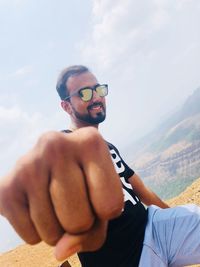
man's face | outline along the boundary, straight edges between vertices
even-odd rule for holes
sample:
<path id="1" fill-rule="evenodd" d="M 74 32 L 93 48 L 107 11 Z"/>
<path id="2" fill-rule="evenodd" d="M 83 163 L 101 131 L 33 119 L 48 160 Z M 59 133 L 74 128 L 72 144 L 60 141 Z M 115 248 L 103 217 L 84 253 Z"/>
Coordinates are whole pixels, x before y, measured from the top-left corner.
<path id="1" fill-rule="evenodd" d="M 84 123 L 87 125 L 95 125 L 100 123 L 104 121 L 106 116 L 106 112 L 105 97 L 101 97 L 97 95 L 96 91 L 93 91 L 93 97 L 90 101 L 86 102 L 85 102 L 77 95 L 72 96 L 70 99 L 71 110 L 71 114 L 70 114 L 75 122 L 79 122 Z M 92 87 L 98 84 L 98 82 L 95 76 L 90 72 L 86 72 L 76 76 L 70 77 L 67 82 L 68 92 L 69 90 L 69 95 L 71 95 L 76 92 L 80 89 L 89 86 L 87 87 Z"/>

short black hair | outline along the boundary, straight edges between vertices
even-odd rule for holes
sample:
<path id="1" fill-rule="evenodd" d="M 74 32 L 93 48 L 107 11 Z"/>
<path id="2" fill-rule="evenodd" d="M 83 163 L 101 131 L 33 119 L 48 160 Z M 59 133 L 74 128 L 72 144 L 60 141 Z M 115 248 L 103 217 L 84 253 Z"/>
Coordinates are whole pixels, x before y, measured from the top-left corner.
<path id="1" fill-rule="evenodd" d="M 67 86 L 67 82 L 69 78 L 73 76 L 77 76 L 85 72 L 89 72 L 90 71 L 86 66 L 80 65 L 73 65 L 68 67 L 64 69 L 63 69 L 58 78 L 56 86 L 56 89 L 62 101 L 63 100 L 70 95 L 69 94 Z"/>

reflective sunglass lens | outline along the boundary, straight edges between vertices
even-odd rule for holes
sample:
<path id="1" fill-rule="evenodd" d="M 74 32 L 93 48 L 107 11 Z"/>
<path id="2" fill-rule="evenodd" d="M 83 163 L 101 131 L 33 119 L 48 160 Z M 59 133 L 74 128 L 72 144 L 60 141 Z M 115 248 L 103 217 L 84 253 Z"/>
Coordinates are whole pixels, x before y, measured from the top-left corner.
<path id="1" fill-rule="evenodd" d="M 108 89 L 107 91 L 107 86 L 105 85 L 101 85 L 97 87 L 96 88 L 96 92 L 97 92 L 99 96 L 103 97 L 107 95 Z"/>
<path id="2" fill-rule="evenodd" d="M 108 93 L 108 89 L 107 85 L 99 85 L 93 88 L 84 88 L 79 91 L 79 94 L 82 100 L 86 102 L 91 100 L 93 96 L 93 90 L 95 90 L 98 95 L 98 96 L 103 97 L 107 95 Z"/>
<path id="3" fill-rule="evenodd" d="M 83 101 L 87 101 L 91 100 L 92 96 L 92 89 L 88 88 L 85 88 L 79 92 L 80 96 Z"/>

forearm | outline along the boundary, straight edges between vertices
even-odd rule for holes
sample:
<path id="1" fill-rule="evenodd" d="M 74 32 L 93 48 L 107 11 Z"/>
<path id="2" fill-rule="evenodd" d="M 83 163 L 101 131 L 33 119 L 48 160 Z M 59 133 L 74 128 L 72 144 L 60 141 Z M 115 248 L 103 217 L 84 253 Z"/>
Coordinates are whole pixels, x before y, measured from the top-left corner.
<path id="1" fill-rule="evenodd" d="M 169 208 L 168 204 L 167 204 L 162 200 L 153 192 L 149 189 L 147 187 L 146 191 L 147 190 L 146 194 L 141 197 L 140 198 L 143 203 L 148 206 L 150 205 L 154 205 L 158 206 L 162 208 Z"/>
<path id="2" fill-rule="evenodd" d="M 150 205 L 156 205 L 162 208 L 168 208 L 169 206 L 163 201 L 152 191 L 147 187 L 145 185 L 139 176 L 135 173 L 129 180 L 132 186 L 133 190 L 135 193 L 145 205 L 149 206 Z"/>

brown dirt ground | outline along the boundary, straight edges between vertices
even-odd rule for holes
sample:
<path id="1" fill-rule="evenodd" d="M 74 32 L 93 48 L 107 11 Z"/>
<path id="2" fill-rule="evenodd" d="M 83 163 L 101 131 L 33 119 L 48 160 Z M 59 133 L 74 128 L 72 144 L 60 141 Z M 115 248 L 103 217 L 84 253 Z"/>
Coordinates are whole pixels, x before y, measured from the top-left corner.
<path id="1" fill-rule="evenodd" d="M 54 267 L 58 267 L 60 263 L 57 261 L 55 259 L 52 246 L 50 247 L 43 243 L 34 246 L 24 245 L 19 246 L 15 249 L 0 255 L 0 267 Z M 200 205 L 200 179 L 198 179 L 189 187 L 182 193 L 177 197 L 174 198 L 167 201 L 170 206 L 174 206 L 182 204 L 191 203 L 195 203 Z M 68 259 L 70 263 L 73 267 L 81 267 L 80 263 L 76 255 L 74 255 Z M 200 265 L 193 265 L 196 267 L 200 267 Z"/>

